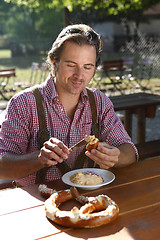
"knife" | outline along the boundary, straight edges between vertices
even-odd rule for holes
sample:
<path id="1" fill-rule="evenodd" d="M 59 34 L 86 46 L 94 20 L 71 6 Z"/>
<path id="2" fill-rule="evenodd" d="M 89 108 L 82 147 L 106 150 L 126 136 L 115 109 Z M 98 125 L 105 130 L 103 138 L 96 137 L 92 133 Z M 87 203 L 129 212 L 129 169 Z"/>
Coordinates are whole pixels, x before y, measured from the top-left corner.
<path id="1" fill-rule="evenodd" d="M 85 145 L 88 143 L 85 139 L 86 138 L 83 139 L 76 144 L 70 148 L 69 147 L 69 151 L 72 151 Z"/>

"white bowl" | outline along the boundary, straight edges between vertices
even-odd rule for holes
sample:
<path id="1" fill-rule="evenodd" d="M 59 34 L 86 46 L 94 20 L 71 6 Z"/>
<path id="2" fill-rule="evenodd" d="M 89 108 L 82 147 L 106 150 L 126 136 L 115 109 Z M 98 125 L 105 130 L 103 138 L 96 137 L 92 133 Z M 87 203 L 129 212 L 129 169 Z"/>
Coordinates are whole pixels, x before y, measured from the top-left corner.
<path id="1" fill-rule="evenodd" d="M 82 168 L 84 169 L 79 169 L 73 170 L 68 172 L 62 176 L 62 180 L 65 184 L 86 190 L 93 190 L 99 188 L 103 186 L 111 183 L 115 179 L 115 175 L 111 172 L 107 170 L 96 168 Z M 83 173 L 88 172 L 92 172 L 90 173 L 96 174 L 103 178 L 104 181 L 100 184 L 90 185 L 82 185 L 76 184 L 70 181 L 70 177 L 77 172 L 81 172 Z"/>

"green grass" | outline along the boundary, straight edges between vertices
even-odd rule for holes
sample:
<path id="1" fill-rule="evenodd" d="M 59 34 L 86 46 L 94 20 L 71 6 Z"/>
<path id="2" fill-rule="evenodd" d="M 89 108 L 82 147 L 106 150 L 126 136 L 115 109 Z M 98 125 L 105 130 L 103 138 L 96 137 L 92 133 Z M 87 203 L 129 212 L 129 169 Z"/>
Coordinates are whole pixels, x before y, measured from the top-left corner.
<path id="1" fill-rule="evenodd" d="M 16 87 L 16 93 L 17 92 L 21 90 L 23 88 L 18 87 L 16 83 L 30 83 L 32 80 L 35 80 L 35 83 L 40 83 L 41 81 L 41 74 L 42 74 L 41 70 L 38 70 L 34 76 L 35 78 L 33 79 L 33 73 L 31 68 L 32 62 L 36 62 L 39 63 L 39 67 L 46 60 L 46 56 L 28 56 L 16 57 L 12 58 L 10 50 L 0 50 L 0 69 L 4 69 L 14 67 L 16 68 L 16 77 L 14 77 L 10 78 L 7 87 L 7 89 L 15 88 Z M 15 92 L 5 93 L 6 96 L 10 98 Z M 2 98 L 1 95 L 0 98 Z"/>
<path id="2" fill-rule="evenodd" d="M 0 59 L 4 59 L 11 58 L 11 51 L 9 50 L 0 50 Z"/>

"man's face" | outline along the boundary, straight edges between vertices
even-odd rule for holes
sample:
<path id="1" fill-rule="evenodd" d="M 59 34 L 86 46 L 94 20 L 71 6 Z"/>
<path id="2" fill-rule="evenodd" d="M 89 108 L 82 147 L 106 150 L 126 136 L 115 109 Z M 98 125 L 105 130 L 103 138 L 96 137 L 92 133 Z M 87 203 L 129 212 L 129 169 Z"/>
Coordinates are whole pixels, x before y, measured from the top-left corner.
<path id="1" fill-rule="evenodd" d="M 60 60 L 56 67 L 56 78 L 55 82 L 56 88 L 58 93 L 62 92 L 74 95 L 79 95 L 82 90 L 86 87 L 91 80 L 93 76 L 95 71 L 96 59 L 96 51 L 94 46 L 86 45 L 79 46 L 79 45 L 73 42 L 66 42 L 60 58 Z"/>

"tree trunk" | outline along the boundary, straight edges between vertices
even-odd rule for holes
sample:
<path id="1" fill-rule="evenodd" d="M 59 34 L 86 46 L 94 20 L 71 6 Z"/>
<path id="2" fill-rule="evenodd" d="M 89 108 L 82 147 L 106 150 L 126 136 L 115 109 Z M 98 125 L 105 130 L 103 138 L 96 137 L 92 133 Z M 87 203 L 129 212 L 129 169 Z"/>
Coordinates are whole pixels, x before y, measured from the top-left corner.
<path id="1" fill-rule="evenodd" d="M 69 25 L 70 23 L 70 14 L 68 8 L 66 8 L 68 7 L 64 8 L 64 25 L 65 27 Z"/>

